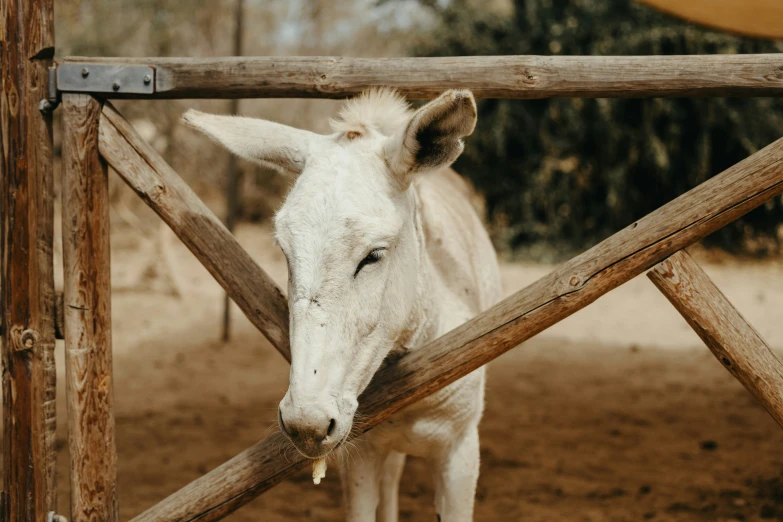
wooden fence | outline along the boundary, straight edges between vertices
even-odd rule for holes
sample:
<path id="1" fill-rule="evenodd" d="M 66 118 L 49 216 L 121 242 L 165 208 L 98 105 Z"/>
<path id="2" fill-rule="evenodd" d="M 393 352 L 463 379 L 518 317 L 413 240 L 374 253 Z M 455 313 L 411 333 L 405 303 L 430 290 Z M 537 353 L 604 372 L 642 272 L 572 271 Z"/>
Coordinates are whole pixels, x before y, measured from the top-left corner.
<path id="1" fill-rule="evenodd" d="M 2 75 L 2 258 L 4 471 L 0 518 L 9 522 L 42 521 L 55 509 L 54 438 L 54 297 L 52 275 L 52 232 L 51 109 L 59 94 L 63 112 L 63 245 L 65 276 L 63 313 L 65 332 L 72 522 L 118 521 L 111 357 L 110 277 L 107 166 L 111 167 L 175 232 L 278 351 L 290 362 L 287 303 L 281 292 L 198 197 L 107 100 L 112 98 L 277 97 L 346 97 L 372 85 L 392 85 L 411 97 L 428 98 L 452 87 L 465 87 L 484 97 L 754 96 L 783 95 L 783 55 L 668 57 L 509 57 L 366 59 L 330 58 L 165 59 L 157 58 L 69 58 L 53 70 L 52 0 L 3 0 Z M 629 226 L 456 329 L 380 371 L 360 399 L 359 432 L 367 431 L 400 409 L 448 385 L 645 271 L 727 368 L 783 426 L 783 368 L 761 338 L 682 249 L 783 192 L 783 138 Z M 136 517 L 133 521 L 217 521 L 291 475 L 305 463 L 301 457 L 285 458 L 271 441 L 261 441 Z M 118 80 L 109 89 L 94 83 L 60 85 L 60 67 L 78 68 L 85 80 L 96 66 L 111 66 L 120 75 L 137 65 L 149 66 L 147 93 L 129 93 Z"/>

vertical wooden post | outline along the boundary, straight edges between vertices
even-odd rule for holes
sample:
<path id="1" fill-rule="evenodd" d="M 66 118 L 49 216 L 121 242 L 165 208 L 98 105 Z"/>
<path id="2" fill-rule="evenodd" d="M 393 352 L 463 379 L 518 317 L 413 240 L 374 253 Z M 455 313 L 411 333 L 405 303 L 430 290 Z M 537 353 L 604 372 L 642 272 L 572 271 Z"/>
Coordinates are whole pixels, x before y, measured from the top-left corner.
<path id="1" fill-rule="evenodd" d="M 228 174 L 226 200 L 227 211 L 225 222 L 226 228 L 233 233 L 237 217 L 239 204 L 239 192 L 240 174 L 237 164 L 237 157 L 232 153 L 229 157 L 227 170 Z M 235 15 L 234 56 L 241 56 L 244 30 L 244 0 L 236 0 Z M 223 342 L 227 342 L 230 337 L 230 308 L 231 300 L 227 292 L 224 298 L 224 307 L 222 337 Z M 233 98 L 230 102 L 230 114 L 237 115 L 239 111 L 239 99 Z"/>
<path id="2" fill-rule="evenodd" d="M 54 298 L 52 245 L 53 237 L 52 115 L 39 112 L 39 102 L 47 97 L 48 73 L 54 54 L 53 0 L 0 0 L 0 32 L 2 92 L 0 98 L 0 134 L 2 141 L 0 179 L 0 310 L 2 314 L 2 374 L 4 437 L 3 448 L 3 494 L 0 500 L 0 520 L 7 522 L 41 521 L 56 507 L 55 436 Z"/>
<path id="3" fill-rule="evenodd" d="M 109 210 L 107 168 L 98 151 L 98 135 L 102 104 L 90 96 L 81 94 L 64 94 L 63 99 L 63 210 L 64 304 L 67 395 L 69 434 L 72 522 L 113 522 L 118 520 L 118 504 L 116 484 L 116 451 L 114 433 L 110 300 Z"/>

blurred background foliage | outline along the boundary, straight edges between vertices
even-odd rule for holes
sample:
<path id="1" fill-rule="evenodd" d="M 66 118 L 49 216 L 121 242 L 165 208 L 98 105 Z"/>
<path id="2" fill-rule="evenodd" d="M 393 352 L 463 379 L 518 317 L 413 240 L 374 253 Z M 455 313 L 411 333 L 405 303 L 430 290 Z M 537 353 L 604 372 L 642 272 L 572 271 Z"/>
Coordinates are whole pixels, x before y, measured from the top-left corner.
<path id="1" fill-rule="evenodd" d="M 56 0 L 57 60 L 67 56 L 145 56 L 208 57 L 233 55 L 237 0 Z M 419 34 L 435 23 L 434 13 L 412 0 L 403 0 L 382 6 L 375 0 L 244 0 L 242 54 L 247 56 L 336 55 L 376 57 L 409 54 L 410 35 Z M 228 154 L 205 137 L 179 124 L 180 117 L 190 107 L 217 113 L 230 113 L 231 100 L 183 100 L 137 101 L 114 101 L 117 107 L 220 217 L 226 212 L 223 190 L 227 178 Z M 288 99 L 284 100 L 241 100 L 238 111 L 242 115 L 266 118 L 318 132 L 329 132 L 328 119 L 335 115 L 340 103 L 326 100 Z M 242 174 L 240 219 L 262 221 L 269 219 L 280 203 L 292 180 L 241 159 L 238 166 Z M 111 180 L 113 217 L 138 229 L 158 226 L 158 220 L 133 193 L 113 176 Z"/>
<path id="2" fill-rule="evenodd" d="M 713 99 L 613 99 L 487 100 L 479 101 L 479 124 L 455 168 L 470 178 L 486 197 L 488 216 L 498 246 L 533 257 L 561 258 L 588 247 L 783 136 L 783 100 L 767 98 L 748 99 L 717 98 Z M 653 55 L 781 52 L 782 46 L 771 41 L 743 38 L 694 26 L 627 0 L 515 0 L 507 13 L 487 12 L 464 0 L 452 0 L 448 5 L 430 4 L 440 21 L 439 26 L 417 44 L 416 53 L 425 56 L 483 55 Z M 712 235 L 706 242 L 733 252 L 761 255 L 780 252 L 783 205 L 780 197 Z"/>
<path id="3" fill-rule="evenodd" d="M 478 125 L 456 167 L 487 197 L 487 217 L 497 248 L 507 254 L 547 260 L 560 259 L 591 245 L 735 163 L 783 135 L 783 100 L 759 99 L 626 99 L 480 100 Z M 624 55 L 781 52 L 783 46 L 774 42 L 736 37 L 689 24 L 626 0 L 245 0 L 242 55 L 434 56 L 520 54 L 559 55 Z M 220 56 L 233 54 L 236 0 L 57 0 L 58 58 L 69 55 L 137 56 Z M 219 214 L 224 213 L 222 192 L 228 165 L 227 153 L 177 123 L 180 116 L 189 106 L 212 112 L 229 112 L 229 100 L 119 101 L 118 107 Z M 710 237 L 708 242 L 733 252 L 758 255 L 778 253 L 782 239 L 783 204 L 777 199 Z M 243 100 L 238 112 L 322 132 L 340 104 L 321 100 Z M 252 221 L 267 220 L 279 204 L 291 180 L 242 161 L 241 218 Z M 128 223 L 154 219 L 127 188 L 113 181 L 114 211 Z"/>

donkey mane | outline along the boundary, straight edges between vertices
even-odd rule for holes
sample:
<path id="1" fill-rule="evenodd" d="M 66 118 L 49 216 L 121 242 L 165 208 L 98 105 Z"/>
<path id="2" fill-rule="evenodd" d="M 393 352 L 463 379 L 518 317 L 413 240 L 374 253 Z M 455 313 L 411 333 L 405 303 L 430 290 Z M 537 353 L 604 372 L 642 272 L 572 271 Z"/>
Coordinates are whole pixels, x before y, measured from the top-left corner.
<path id="1" fill-rule="evenodd" d="M 407 102 L 395 89 L 386 87 L 375 87 L 366 90 L 359 96 L 350 100 L 340 109 L 338 119 L 330 119 L 330 125 L 334 132 L 364 134 L 369 130 L 373 130 L 385 136 L 391 136 L 409 122 L 412 112 Z"/>

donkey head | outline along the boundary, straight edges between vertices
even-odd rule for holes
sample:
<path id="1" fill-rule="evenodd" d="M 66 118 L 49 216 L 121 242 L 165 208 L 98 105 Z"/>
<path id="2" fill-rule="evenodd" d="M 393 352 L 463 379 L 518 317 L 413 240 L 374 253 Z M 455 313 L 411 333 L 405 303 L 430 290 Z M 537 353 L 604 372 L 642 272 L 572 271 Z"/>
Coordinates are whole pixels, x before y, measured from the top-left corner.
<path id="1" fill-rule="evenodd" d="M 415 219 L 416 198 L 410 184 L 418 172 L 447 167 L 463 150 L 462 138 L 472 133 L 476 119 L 475 101 L 469 91 L 449 91 L 414 112 L 392 91 L 376 89 L 349 103 L 331 135 L 321 135 L 258 119 L 209 115 L 189 110 L 183 121 L 204 133 L 239 156 L 299 176 L 274 220 L 275 235 L 288 263 L 288 291 L 292 362 L 289 388 L 279 407 L 279 427 L 305 457 L 316 458 L 326 455 L 349 436 L 359 396 L 408 326 L 417 296 L 417 278 L 422 246 Z"/>

